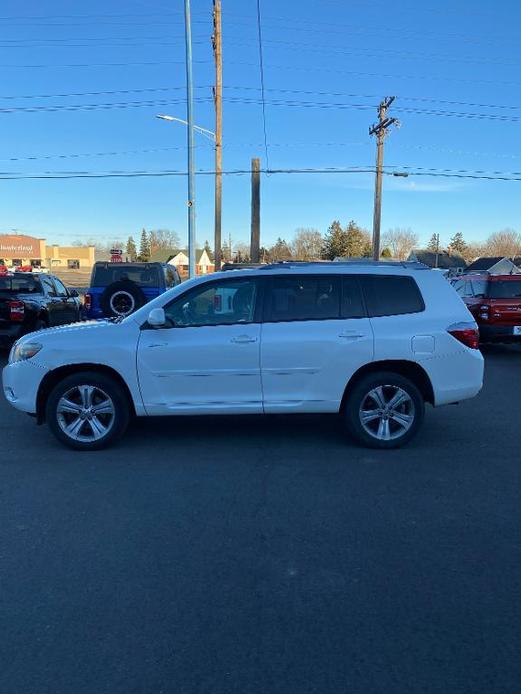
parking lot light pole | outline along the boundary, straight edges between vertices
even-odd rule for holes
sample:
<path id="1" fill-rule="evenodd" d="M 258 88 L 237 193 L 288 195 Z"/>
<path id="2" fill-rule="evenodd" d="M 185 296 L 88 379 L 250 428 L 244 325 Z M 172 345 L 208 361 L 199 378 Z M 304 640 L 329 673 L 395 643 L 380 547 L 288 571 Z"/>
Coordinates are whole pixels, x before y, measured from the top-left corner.
<path id="1" fill-rule="evenodd" d="M 193 155 L 190 154 L 193 152 L 193 132 L 197 132 L 209 139 L 215 142 L 215 133 L 210 130 L 194 124 L 184 119 L 165 114 L 157 114 L 156 117 L 164 121 L 175 122 L 188 126 L 188 194 L 188 240 L 189 262 L 189 277 L 196 277 L 195 254 L 196 247 L 195 234 L 195 217 L 194 182 L 195 176 Z M 192 131 L 192 138 L 189 136 Z"/>

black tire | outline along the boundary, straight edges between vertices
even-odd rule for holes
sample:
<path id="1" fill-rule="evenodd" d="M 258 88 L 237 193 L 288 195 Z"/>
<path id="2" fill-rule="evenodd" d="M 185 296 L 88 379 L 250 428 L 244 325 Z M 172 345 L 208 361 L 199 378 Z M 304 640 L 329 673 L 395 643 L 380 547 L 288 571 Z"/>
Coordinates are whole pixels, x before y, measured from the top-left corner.
<path id="1" fill-rule="evenodd" d="M 140 287 L 130 280 L 120 280 L 112 283 L 106 287 L 100 297 L 100 305 L 106 317 L 119 317 L 129 315 L 135 311 L 146 303 L 146 297 Z M 118 308 L 118 297 L 121 298 L 125 311 Z"/>
<path id="2" fill-rule="evenodd" d="M 410 441 L 417 433 L 423 422 L 425 409 L 424 398 L 412 380 L 392 372 L 381 372 L 366 375 L 357 382 L 349 394 L 344 411 L 344 415 L 348 430 L 357 441 L 367 447 L 381 449 L 389 449 L 401 447 Z M 399 394 L 403 401 L 395 409 L 387 408 L 393 397 Z M 369 414 L 364 427 L 361 414 L 362 409 Z M 383 410 L 379 402 L 386 404 Z M 374 391 L 381 387 L 383 391 Z M 400 394 L 405 393 L 406 397 Z M 382 397 L 377 397 L 381 393 Z"/>
<path id="3" fill-rule="evenodd" d="M 127 428 L 130 416 L 130 405 L 127 394 L 116 380 L 102 373 L 93 371 L 86 371 L 73 374 L 65 378 L 53 388 L 49 396 L 46 405 L 46 420 L 52 432 L 59 441 L 71 448 L 84 451 L 99 450 L 107 447 L 122 437 Z M 67 394 L 67 400 L 79 408 L 82 406 L 81 390 L 75 391 L 82 386 L 93 389 L 91 398 L 92 409 L 110 401 L 111 413 L 106 412 L 97 414 L 92 410 L 89 417 L 87 412 L 59 412 L 60 404 L 60 400 Z M 78 429 L 76 438 L 66 432 L 64 426 L 83 420 Z M 102 427 L 107 429 L 106 434 L 100 435 Z M 94 424 L 98 431 L 98 439 L 94 431 Z M 77 391 L 78 397 L 74 396 Z M 94 422 L 92 427 L 90 421 Z"/>

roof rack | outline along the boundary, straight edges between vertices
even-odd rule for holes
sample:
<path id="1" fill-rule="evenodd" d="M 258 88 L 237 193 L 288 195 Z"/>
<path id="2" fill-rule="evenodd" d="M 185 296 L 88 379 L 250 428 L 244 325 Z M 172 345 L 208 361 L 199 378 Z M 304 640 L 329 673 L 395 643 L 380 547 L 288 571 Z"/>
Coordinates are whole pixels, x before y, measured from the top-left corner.
<path id="1" fill-rule="evenodd" d="M 377 267 L 399 267 L 407 269 L 416 269 L 420 270 L 431 269 L 426 265 L 417 261 L 377 261 L 369 258 L 365 259 L 356 259 L 328 261 L 280 261 L 263 265 L 257 269 L 262 270 L 269 270 L 280 269 L 284 270 L 293 269 L 300 269 L 306 267 L 320 266 L 327 267 L 342 265 L 351 265 Z"/>

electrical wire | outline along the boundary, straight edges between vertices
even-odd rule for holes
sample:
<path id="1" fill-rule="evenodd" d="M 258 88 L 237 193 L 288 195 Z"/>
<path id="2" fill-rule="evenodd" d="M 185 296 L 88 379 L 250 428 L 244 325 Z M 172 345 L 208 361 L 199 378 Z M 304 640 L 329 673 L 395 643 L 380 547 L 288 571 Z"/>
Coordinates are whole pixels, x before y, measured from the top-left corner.
<path id="1" fill-rule="evenodd" d="M 45 172 L 37 174 L 22 174 L 6 172 L 0 172 L 0 180 L 31 180 L 40 179 L 49 180 L 127 178 L 156 177 L 187 176 L 187 172 L 178 170 L 162 170 L 160 171 L 120 171 L 98 172 Z M 456 170 L 445 169 L 441 170 L 431 169 L 423 169 L 419 167 L 400 167 L 409 169 L 408 176 L 421 176 L 451 178 L 521 182 L 521 172 L 495 172 Z M 361 167 L 339 167 L 279 168 L 275 169 L 265 168 L 261 169 L 261 173 L 270 175 L 285 174 L 356 174 L 375 173 L 374 167 Z M 236 169 L 223 171 L 223 175 L 231 176 L 240 175 L 251 175 L 251 169 Z M 212 170 L 197 170 L 197 175 L 214 176 L 216 172 Z M 397 170 L 383 170 L 384 175 L 396 176 Z"/>

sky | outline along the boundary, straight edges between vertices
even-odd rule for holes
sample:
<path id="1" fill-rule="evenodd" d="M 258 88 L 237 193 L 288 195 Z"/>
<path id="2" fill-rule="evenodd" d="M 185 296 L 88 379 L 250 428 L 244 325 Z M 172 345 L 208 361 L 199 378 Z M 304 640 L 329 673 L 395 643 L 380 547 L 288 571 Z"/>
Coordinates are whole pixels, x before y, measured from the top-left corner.
<path id="1" fill-rule="evenodd" d="M 249 170 L 251 157 L 259 156 L 265 169 L 374 168 L 375 144 L 368 131 L 382 97 L 397 96 L 388 114 L 399 119 L 402 127 L 390 129 L 385 148 L 386 170 L 417 172 L 407 178 L 384 177 L 382 228 L 412 228 L 424 243 L 435 232 L 446 242 L 459 230 L 471 242 L 507 226 L 521 230 L 521 182 L 421 175 L 429 172 L 491 172 L 498 177 L 521 178 L 521 149 L 520 3 L 513 1 L 409 0 L 348 0 L 260 0 L 265 104 L 263 120 L 257 0 L 223 0 L 223 170 Z M 3 38 L 0 42 L 0 233 L 27 233 L 63 245 L 88 239 L 100 241 L 138 237 L 141 229 L 170 228 L 187 238 L 186 176 L 166 176 L 12 180 L 13 176 L 86 173 L 186 171 L 186 126 L 155 119 L 158 112 L 186 118 L 183 0 L 93 0 L 84 5 L 61 0 L 15 2 L 4 0 L 0 14 Z M 324 232 L 334 218 L 346 223 L 352 219 L 368 229 L 372 226 L 374 173 L 263 173 L 261 185 L 261 243 L 269 247 L 279 236 L 290 240 L 296 228 L 312 227 Z M 195 101 L 195 123 L 213 131 L 212 0 L 192 0 Z M 225 175 L 223 186 L 223 234 L 236 242 L 247 242 L 250 228 L 250 179 L 245 175 Z M 200 245 L 213 237 L 213 176 L 201 174 L 196 179 L 197 240 Z M 213 142 L 197 134 L 196 169 L 211 172 L 214 166 Z"/>

